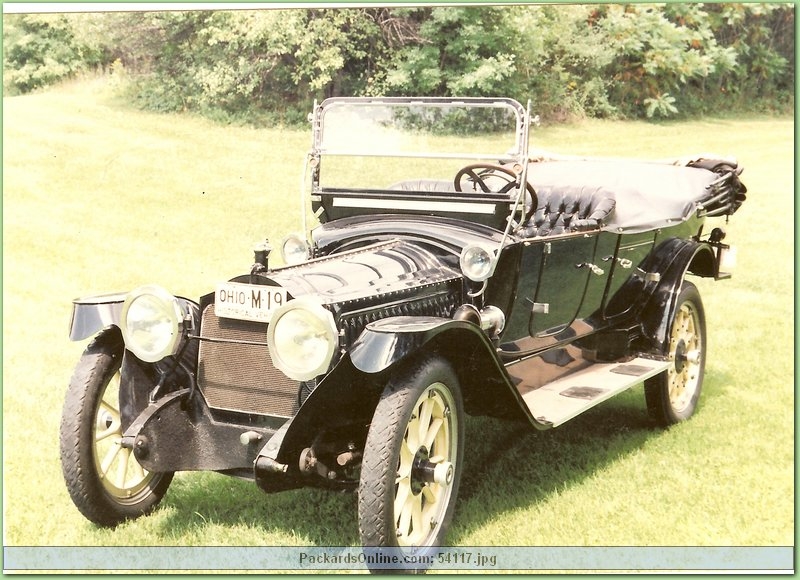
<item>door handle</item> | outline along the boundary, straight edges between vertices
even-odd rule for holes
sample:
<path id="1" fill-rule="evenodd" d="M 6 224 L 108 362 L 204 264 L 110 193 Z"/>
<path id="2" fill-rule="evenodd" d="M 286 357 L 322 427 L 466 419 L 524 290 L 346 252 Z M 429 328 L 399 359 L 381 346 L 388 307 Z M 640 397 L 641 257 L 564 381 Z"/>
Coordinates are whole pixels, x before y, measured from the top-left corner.
<path id="1" fill-rule="evenodd" d="M 587 262 L 587 263 L 576 264 L 576 268 L 582 268 L 586 267 L 593 273 L 596 275 L 601 276 L 604 274 L 604 270 L 593 264 Z"/>
<path id="2" fill-rule="evenodd" d="M 628 269 L 632 267 L 633 263 L 630 259 L 617 257 L 616 261 L 622 269 Z M 610 255 L 603 258 L 603 262 L 607 262 L 615 259 Z"/>

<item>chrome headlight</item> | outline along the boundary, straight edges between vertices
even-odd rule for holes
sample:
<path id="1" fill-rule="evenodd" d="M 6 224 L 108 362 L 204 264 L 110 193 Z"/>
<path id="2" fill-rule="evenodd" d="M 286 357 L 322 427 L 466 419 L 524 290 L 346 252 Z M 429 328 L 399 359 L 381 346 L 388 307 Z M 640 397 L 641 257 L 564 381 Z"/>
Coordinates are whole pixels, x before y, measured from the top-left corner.
<path id="1" fill-rule="evenodd" d="M 463 274 L 472 281 L 479 282 L 487 280 L 494 271 L 495 263 L 494 255 L 492 251 L 485 247 L 477 244 L 472 244 L 465 247 L 461 253 L 459 262 Z"/>
<path id="2" fill-rule="evenodd" d="M 319 303 L 309 299 L 299 298 L 289 302 L 275 311 L 268 329 L 268 344 L 273 364 L 290 378 L 300 381 L 310 380 L 328 370 L 338 343 L 338 336 L 333 315 Z"/>
<path id="3" fill-rule="evenodd" d="M 179 301 L 162 287 L 154 285 L 148 285 L 137 288 L 128 294 L 123 304 L 121 316 L 121 328 L 126 348 L 144 362 L 156 362 L 176 352 L 181 340 L 184 321 L 187 313 Z"/>
<path id="4" fill-rule="evenodd" d="M 309 250 L 308 245 L 302 237 L 296 234 L 291 234 L 282 240 L 281 249 L 281 254 L 285 264 L 290 265 L 294 265 L 308 260 L 309 254 Z"/>

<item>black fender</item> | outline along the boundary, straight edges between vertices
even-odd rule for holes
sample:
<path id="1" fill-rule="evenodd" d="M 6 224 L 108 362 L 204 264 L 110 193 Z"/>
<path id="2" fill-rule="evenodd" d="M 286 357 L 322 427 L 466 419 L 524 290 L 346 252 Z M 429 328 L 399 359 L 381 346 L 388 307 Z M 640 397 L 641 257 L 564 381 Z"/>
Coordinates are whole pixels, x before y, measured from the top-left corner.
<path id="1" fill-rule="evenodd" d="M 369 425 L 383 389 L 382 377 L 362 373 L 353 366 L 349 356 L 345 354 L 334 367 L 315 387 L 292 418 L 288 420 L 262 448 L 256 461 L 268 465 L 285 465 L 286 469 L 281 475 L 286 474 L 291 478 L 298 475 L 298 458 L 303 450 L 313 445 L 320 435 L 333 432 L 345 432 L 357 444 L 363 444 Z M 267 490 L 272 485 L 261 485 Z"/>
<path id="2" fill-rule="evenodd" d="M 366 374 L 391 373 L 401 364 L 413 364 L 413 360 L 427 354 L 437 354 L 451 362 L 458 376 L 464 398 L 465 409 L 469 414 L 498 416 L 505 418 L 531 418 L 524 403 L 512 383 L 502 362 L 497 355 L 496 348 L 482 329 L 471 321 L 431 317 L 397 317 L 384 319 L 368 325 L 353 346 L 350 354 L 353 367 Z"/>
<path id="3" fill-rule="evenodd" d="M 71 341 L 78 341 L 96 335 L 98 340 L 111 340 L 124 350 L 121 369 L 120 390 L 120 412 L 123 429 L 127 429 L 136 417 L 148 406 L 150 393 L 159 381 L 159 366 L 163 363 L 145 363 L 124 347 L 121 329 L 121 317 L 122 307 L 127 293 L 114 293 L 80 298 L 73 301 L 73 310 L 69 335 Z M 164 363 L 169 370 L 184 387 L 190 385 L 196 372 L 197 360 L 197 345 L 191 341 L 182 350 L 178 366 Z M 185 298 L 177 297 L 178 300 L 184 303 L 192 314 L 195 327 L 199 327 L 199 312 L 197 304 Z"/>
<path id="4" fill-rule="evenodd" d="M 530 421 L 536 428 L 548 428 L 533 417 L 510 379 L 491 342 L 483 331 L 474 323 L 443 318 L 402 316 L 383 319 L 368 325 L 351 348 L 316 386 L 293 418 L 286 423 L 261 450 L 258 461 L 266 465 L 285 465 L 287 470 L 280 475 L 296 475 L 297 457 L 323 432 L 346 431 L 358 446 L 362 445 L 381 395 L 392 374 L 416 363 L 421 356 L 440 355 L 451 362 L 458 376 L 467 413 Z M 271 488 L 268 478 L 264 477 L 262 488 Z"/>
<path id="5" fill-rule="evenodd" d="M 121 316 L 123 304 L 128 293 L 124 292 L 84 297 L 73 300 L 73 310 L 70 324 L 69 337 L 71 341 L 80 341 L 95 335 L 102 330 L 110 326 L 121 328 Z M 183 303 L 192 314 L 195 320 L 195 326 L 199 325 L 198 306 L 195 302 L 182 297 L 175 297 Z"/>
<path id="6" fill-rule="evenodd" d="M 75 341 L 83 340 L 96 334 L 101 330 L 110 326 L 115 326 L 119 328 L 122 308 L 127 293 L 116 293 L 80 298 L 73 300 L 73 309 L 69 333 L 70 340 Z"/>
<path id="7" fill-rule="evenodd" d="M 645 293 L 640 316 L 642 334 L 649 347 L 662 353 L 667 347 L 670 323 L 677 307 L 677 299 L 687 272 L 704 277 L 715 277 L 716 257 L 713 247 L 708 243 L 675 238 L 664 241 L 647 260 L 647 273 L 653 281 L 654 286 L 651 291 Z"/>

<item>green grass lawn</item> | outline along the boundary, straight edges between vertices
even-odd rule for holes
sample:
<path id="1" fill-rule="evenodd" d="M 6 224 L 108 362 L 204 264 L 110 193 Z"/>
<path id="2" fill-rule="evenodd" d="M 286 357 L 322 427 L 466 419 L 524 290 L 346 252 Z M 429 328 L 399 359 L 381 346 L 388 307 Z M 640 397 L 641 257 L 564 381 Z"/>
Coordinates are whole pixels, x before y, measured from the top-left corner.
<path id="1" fill-rule="evenodd" d="M 58 426 L 65 389 L 84 344 L 70 343 L 67 337 L 72 298 L 157 282 L 176 293 L 194 298 L 251 266 L 253 243 L 268 236 L 275 241 L 300 227 L 300 176 L 311 132 L 222 127 L 201 119 L 136 112 L 114 103 L 101 82 L 83 82 L 35 95 L 3 99 L 3 397 L 4 545 L 232 545 L 357 545 L 356 497 L 313 490 L 264 495 L 251 483 L 207 473 L 179 474 L 155 514 L 110 530 L 96 528 L 81 517 L 67 495 L 59 465 Z M 794 545 L 793 118 L 746 118 L 657 124 L 592 121 L 536 130 L 532 145 L 565 153 L 659 158 L 709 152 L 736 155 L 744 167 L 749 200 L 730 222 L 728 241 L 738 246 L 738 269 L 731 281 L 700 281 L 708 318 L 709 354 L 702 403 L 694 419 L 664 432 L 647 421 L 642 388 L 635 388 L 553 431 L 539 433 L 520 425 L 485 419 L 470 419 L 461 492 L 448 540 L 452 545 L 591 546 L 771 546 Z"/>

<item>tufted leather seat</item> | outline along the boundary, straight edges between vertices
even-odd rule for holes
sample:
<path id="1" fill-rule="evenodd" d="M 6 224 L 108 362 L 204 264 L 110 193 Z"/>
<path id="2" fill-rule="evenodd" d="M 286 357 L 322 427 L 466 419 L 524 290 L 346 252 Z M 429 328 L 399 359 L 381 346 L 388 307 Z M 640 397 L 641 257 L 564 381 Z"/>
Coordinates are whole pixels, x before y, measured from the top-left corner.
<path id="1" fill-rule="evenodd" d="M 552 236 L 572 232 L 587 231 L 599 229 L 608 216 L 613 212 L 616 202 L 611 193 L 602 188 L 586 188 L 559 185 L 561 186 L 546 186 L 537 188 L 537 209 L 528 221 L 519 228 L 518 234 L 524 237 L 537 237 Z"/>

